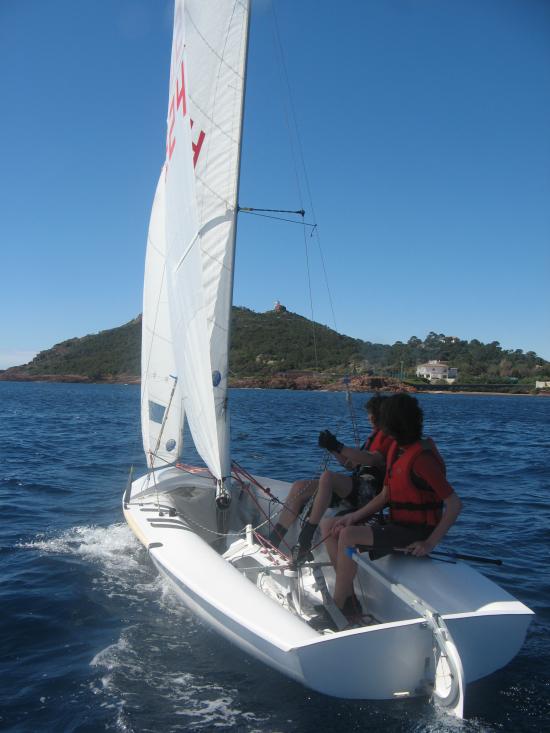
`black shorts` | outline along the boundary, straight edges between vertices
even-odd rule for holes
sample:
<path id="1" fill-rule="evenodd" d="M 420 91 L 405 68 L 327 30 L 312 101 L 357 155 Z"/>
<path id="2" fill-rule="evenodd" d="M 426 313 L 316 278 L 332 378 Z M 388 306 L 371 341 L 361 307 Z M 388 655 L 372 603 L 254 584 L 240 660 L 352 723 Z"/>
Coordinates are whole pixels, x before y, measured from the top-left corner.
<path id="1" fill-rule="evenodd" d="M 422 541 L 428 538 L 434 528 L 424 525 L 415 526 L 413 525 L 403 525 L 389 522 L 384 524 L 373 524 L 371 527 L 373 534 L 373 543 L 374 549 L 363 546 L 358 546 L 359 550 L 369 549 L 369 558 L 374 559 L 380 558 L 391 553 L 393 548 L 403 548 L 416 541 Z"/>
<path id="2" fill-rule="evenodd" d="M 369 502 L 378 493 L 374 477 L 367 474 L 360 475 L 354 474 L 352 477 L 352 488 L 350 492 L 345 498 L 347 502 L 356 508 L 363 506 Z"/>

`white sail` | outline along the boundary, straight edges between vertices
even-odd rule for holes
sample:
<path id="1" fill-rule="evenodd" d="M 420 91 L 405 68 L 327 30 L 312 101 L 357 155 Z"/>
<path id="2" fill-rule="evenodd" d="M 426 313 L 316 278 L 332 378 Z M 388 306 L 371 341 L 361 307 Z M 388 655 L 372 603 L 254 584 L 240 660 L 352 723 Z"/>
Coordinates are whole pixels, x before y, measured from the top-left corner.
<path id="1" fill-rule="evenodd" d="M 143 444 L 149 466 L 158 467 L 175 461 L 181 454 L 182 440 L 183 410 L 180 391 L 176 384 L 172 338 L 166 282 L 165 261 L 165 209 L 164 172 L 162 172 L 157 187 L 150 219 L 146 258 L 143 300 L 141 373 L 141 419 Z"/>
<path id="2" fill-rule="evenodd" d="M 249 3 L 242 0 L 220 0 L 213 6 L 197 0 L 176 0 L 167 129 L 166 188 L 167 282 L 171 311 L 176 368 L 186 413 L 196 448 L 214 475 L 221 479 L 229 474 L 229 418 L 227 409 L 228 345 L 231 308 L 238 177 Z"/>

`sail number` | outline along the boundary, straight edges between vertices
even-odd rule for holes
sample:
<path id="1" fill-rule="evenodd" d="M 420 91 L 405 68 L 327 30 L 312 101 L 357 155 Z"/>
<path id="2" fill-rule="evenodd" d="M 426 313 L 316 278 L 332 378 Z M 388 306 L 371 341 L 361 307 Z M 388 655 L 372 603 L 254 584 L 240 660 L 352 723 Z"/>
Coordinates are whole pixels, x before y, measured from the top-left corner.
<path id="1" fill-rule="evenodd" d="M 167 142 L 167 157 L 169 162 L 174 152 L 176 144 L 176 137 L 174 132 L 176 117 L 180 109 L 183 117 L 187 116 L 187 105 L 184 64 L 182 60 L 179 76 L 176 79 L 176 89 L 170 101 L 169 112 Z M 192 141 L 193 159 L 193 166 L 196 166 L 205 137 L 205 132 L 200 130 L 197 137 Z M 190 117 L 190 125 L 192 129 L 194 125 L 194 121 Z"/>

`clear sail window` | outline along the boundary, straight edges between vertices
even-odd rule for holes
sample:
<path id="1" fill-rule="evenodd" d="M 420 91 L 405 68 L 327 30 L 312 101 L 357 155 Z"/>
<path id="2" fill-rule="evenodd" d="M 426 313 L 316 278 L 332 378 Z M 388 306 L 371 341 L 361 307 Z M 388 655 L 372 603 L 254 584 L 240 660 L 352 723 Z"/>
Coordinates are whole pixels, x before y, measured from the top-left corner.
<path id="1" fill-rule="evenodd" d="M 165 411 L 165 407 L 153 401 L 149 400 L 149 419 L 153 422 L 161 424 L 163 420 Z"/>

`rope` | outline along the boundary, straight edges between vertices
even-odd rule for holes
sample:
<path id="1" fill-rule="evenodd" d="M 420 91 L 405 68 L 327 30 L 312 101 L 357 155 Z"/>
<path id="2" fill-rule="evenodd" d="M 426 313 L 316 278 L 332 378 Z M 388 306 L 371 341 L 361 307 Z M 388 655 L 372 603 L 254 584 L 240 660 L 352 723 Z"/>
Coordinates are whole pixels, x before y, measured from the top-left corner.
<path id="1" fill-rule="evenodd" d="M 253 484 L 262 490 L 270 499 L 270 508 L 273 503 L 278 504 L 283 508 L 289 510 L 293 515 L 295 519 L 300 519 L 301 524 L 303 526 L 317 492 L 317 488 L 296 514 L 286 503 L 275 497 L 269 488 L 263 486 L 250 474 L 244 469 L 233 461 L 233 466 L 236 480 L 240 483 L 242 488 L 247 491 L 249 496 L 256 504 L 259 510 L 266 519 L 258 528 L 268 523 L 271 529 L 273 529 L 271 516 L 267 515 L 248 487 L 241 479 L 238 472 L 245 476 L 248 482 Z M 318 479 L 310 479 L 306 485 L 301 489 L 300 493 L 305 492 L 309 485 L 316 481 L 318 486 Z M 270 548 L 277 549 L 264 537 L 260 535 L 262 543 L 266 543 Z M 283 536 L 280 540 L 290 549 L 291 549 Z M 299 517 L 303 515 L 303 520 Z"/>
<path id="2" fill-rule="evenodd" d="M 346 386 L 346 400 L 348 404 L 354 437 L 355 443 L 355 447 L 358 448 L 360 447 L 360 440 L 356 417 L 353 405 L 353 401 L 351 395 L 349 387 L 349 377 L 345 377 L 343 381 Z"/>

